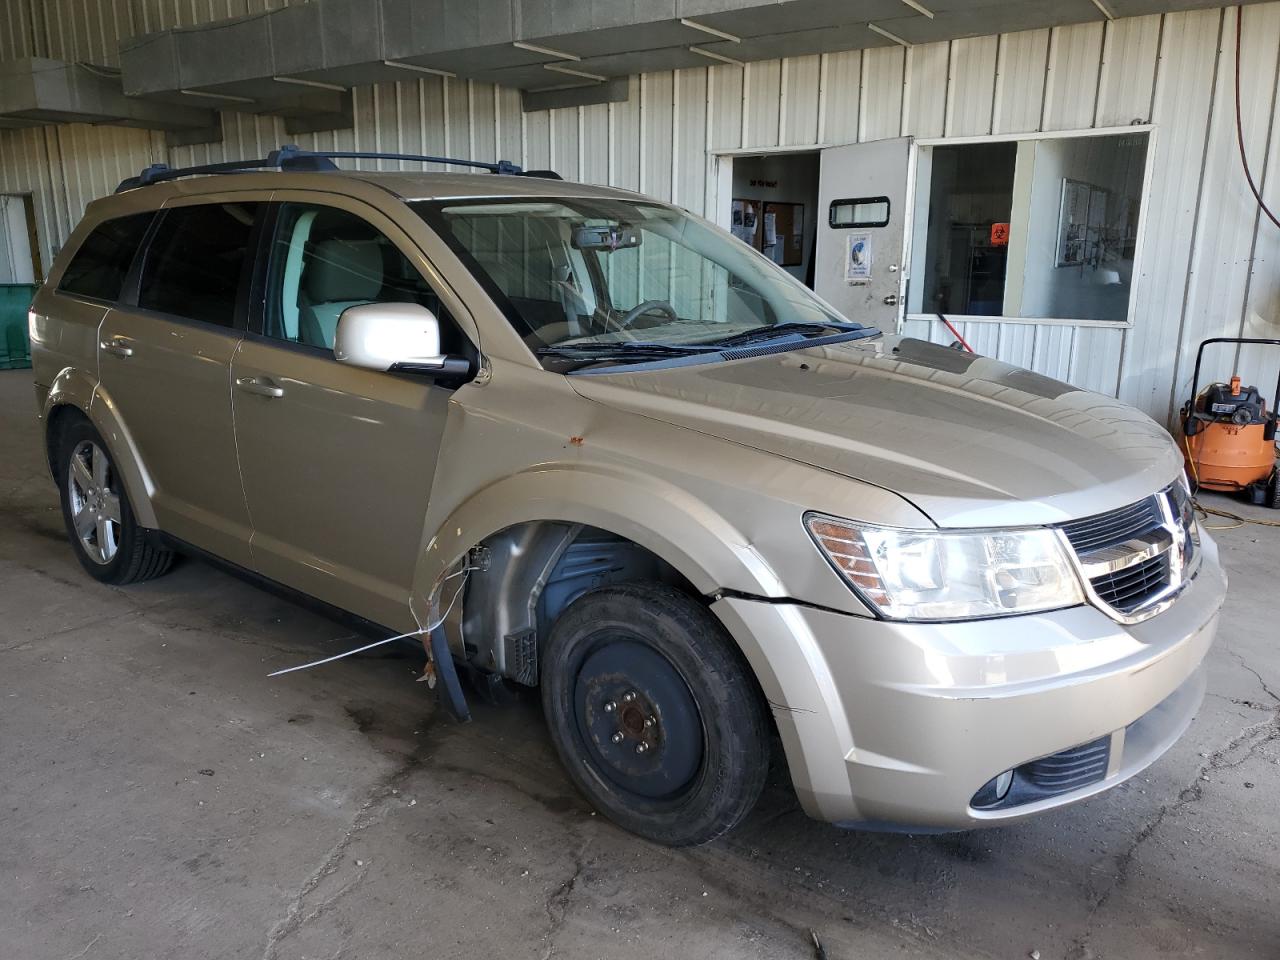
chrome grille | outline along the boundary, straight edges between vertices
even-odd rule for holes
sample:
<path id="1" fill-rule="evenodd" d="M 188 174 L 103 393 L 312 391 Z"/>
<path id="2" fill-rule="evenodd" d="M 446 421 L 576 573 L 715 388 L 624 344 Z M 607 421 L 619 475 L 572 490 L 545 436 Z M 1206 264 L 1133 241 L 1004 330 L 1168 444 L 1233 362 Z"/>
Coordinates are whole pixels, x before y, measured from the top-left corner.
<path id="1" fill-rule="evenodd" d="M 1159 525 L 1161 518 L 1155 496 L 1146 499 L 1109 513 L 1098 515 L 1064 525 L 1063 529 L 1077 553 L 1086 553 L 1099 548 L 1120 544 Z"/>
<path id="2" fill-rule="evenodd" d="M 1198 535 L 1190 499 L 1179 483 L 1155 495 L 1110 512 L 1063 524 L 1061 530 L 1075 552 L 1078 567 L 1089 586 L 1090 600 L 1121 622 L 1139 622 L 1164 610 L 1195 572 Z"/>
<path id="3" fill-rule="evenodd" d="M 1129 615 L 1148 598 L 1163 589 L 1169 583 L 1169 559 L 1166 553 L 1126 568 L 1115 573 L 1094 578 L 1092 582 L 1094 590 L 1104 603 Z"/>

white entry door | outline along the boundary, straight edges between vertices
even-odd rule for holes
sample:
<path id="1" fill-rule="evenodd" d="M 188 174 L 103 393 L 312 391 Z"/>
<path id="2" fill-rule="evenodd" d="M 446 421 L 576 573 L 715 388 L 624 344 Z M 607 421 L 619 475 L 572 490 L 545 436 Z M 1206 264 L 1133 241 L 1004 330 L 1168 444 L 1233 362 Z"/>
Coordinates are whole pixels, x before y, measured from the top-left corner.
<path id="1" fill-rule="evenodd" d="M 831 147 L 821 151 L 814 290 L 851 321 L 877 326 L 888 333 L 896 330 L 904 294 L 903 271 L 904 236 L 911 137 L 905 137 Z"/>

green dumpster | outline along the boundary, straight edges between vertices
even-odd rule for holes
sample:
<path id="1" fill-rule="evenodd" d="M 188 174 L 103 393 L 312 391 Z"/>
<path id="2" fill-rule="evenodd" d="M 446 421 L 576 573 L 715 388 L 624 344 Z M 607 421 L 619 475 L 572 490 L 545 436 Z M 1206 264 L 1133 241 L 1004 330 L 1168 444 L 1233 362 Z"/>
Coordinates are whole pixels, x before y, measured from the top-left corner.
<path id="1" fill-rule="evenodd" d="M 27 313 L 37 289 L 35 284 L 0 284 L 0 369 L 29 368 L 31 364 Z"/>

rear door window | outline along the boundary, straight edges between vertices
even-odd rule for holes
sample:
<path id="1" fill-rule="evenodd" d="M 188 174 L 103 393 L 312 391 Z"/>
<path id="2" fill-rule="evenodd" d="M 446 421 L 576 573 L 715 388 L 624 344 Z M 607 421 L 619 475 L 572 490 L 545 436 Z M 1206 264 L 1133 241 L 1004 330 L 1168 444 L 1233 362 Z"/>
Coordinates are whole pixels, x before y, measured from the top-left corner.
<path id="1" fill-rule="evenodd" d="M 103 301 L 114 301 L 118 300 L 137 251 L 155 215 L 154 211 L 107 220 L 95 227 L 85 239 L 64 272 L 58 288 L 60 292 Z"/>
<path id="2" fill-rule="evenodd" d="M 138 305 L 142 308 L 221 326 L 235 326 L 237 319 L 237 302 L 252 259 L 249 254 L 255 220 L 260 203 L 214 203 L 166 210 L 149 246 L 141 278 Z"/>

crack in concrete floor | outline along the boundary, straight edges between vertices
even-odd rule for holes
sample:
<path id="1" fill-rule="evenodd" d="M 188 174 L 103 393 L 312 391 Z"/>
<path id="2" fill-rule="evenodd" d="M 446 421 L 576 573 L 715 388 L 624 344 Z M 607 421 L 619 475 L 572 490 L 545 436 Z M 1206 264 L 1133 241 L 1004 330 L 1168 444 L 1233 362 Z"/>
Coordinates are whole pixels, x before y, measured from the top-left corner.
<path id="1" fill-rule="evenodd" d="M 1266 720 L 1251 724 L 1208 756 L 1188 785 L 1180 791 L 1172 802 L 1161 805 L 1154 816 L 1140 828 L 1129 845 L 1116 859 L 1116 867 L 1111 883 L 1092 897 L 1084 931 L 1076 940 L 1080 960 L 1090 956 L 1088 944 L 1095 917 L 1118 890 L 1128 883 L 1133 865 L 1140 848 L 1150 840 L 1168 817 L 1203 799 L 1209 772 L 1234 768 L 1248 761 L 1265 745 L 1280 738 L 1280 701 L 1253 668 L 1233 653 L 1241 665 L 1256 677 L 1264 690 L 1278 705 L 1266 710 L 1272 715 Z M 1247 745 L 1243 755 L 1228 763 L 1226 758 Z"/>

